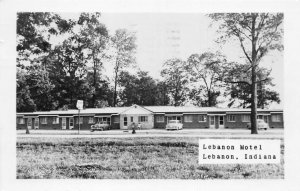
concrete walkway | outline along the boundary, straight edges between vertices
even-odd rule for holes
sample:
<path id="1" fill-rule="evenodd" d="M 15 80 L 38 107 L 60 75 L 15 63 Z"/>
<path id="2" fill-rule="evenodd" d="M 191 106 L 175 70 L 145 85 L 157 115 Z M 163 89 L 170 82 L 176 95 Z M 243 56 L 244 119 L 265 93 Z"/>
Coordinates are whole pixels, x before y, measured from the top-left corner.
<path id="1" fill-rule="evenodd" d="M 270 129 L 266 131 L 259 131 L 259 134 L 255 135 L 250 135 L 250 130 L 242 129 L 234 130 L 236 129 L 187 129 L 176 131 L 169 131 L 162 129 L 152 129 L 150 130 L 137 130 L 135 135 L 134 133 L 133 135 L 131 130 L 127 131 L 120 130 L 100 131 L 91 132 L 87 130 L 81 130 L 78 135 L 78 130 L 31 130 L 29 134 L 25 134 L 25 130 L 17 130 L 17 137 L 55 137 L 68 138 L 89 137 L 93 138 L 110 137 L 110 138 L 117 137 L 123 138 L 130 137 L 190 137 L 213 138 L 245 138 L 268 139 L 284 139 L 284 129 Z"/>

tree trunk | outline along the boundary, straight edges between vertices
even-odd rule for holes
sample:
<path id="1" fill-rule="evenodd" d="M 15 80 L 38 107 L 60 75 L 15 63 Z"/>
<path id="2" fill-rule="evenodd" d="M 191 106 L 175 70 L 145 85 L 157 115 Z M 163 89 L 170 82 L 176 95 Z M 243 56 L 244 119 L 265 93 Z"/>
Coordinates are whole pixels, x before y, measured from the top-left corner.
<path id="1" fill-rule="evenodd" d="M 115 69 L 114 67 L 115 76 L 114 85 L 113 100 L 113 107 L 115 107 L 117 103 L 117 89 L 118 77 L 119 67 L 118 58 L 116 61 Z"/>
<path id="2" fill-rule="evenodd" d="M 116 75 L 115 78 L 114 86 L 113 101 L 113 106 L 115 107 L 117 103 L 116 104 L 117 100 L 117 72 L 114 74 Z"/>
<path id="3" fill-rule="evenodd" d="M 254 13 L 252 16 L 252 35 L 251 33 L 252 39 L 252 61 L 251 80 L 252 84 L 251 82 L 251 134 L 258 134 L 257 127 L 257 89 L 256 76 L 257 58 L 256 44 L 257 40 L 255 34 L 256 29 L 255 26 L 256 16 Z"/>
<path id="4" fill-rule="evenodd" d="M 212 103 L 211 102 L 211 92 L 212 91 L 208 90 L 208 107 L 211 107 Z"/>
<path id="5" fill-rule="evenodd" d="M 95 91 L 92 98 L 92 103 L 93 107 L 95 107 L 96 99 L 96 85 L 97 81 L 96 83 L 97 69 L 97 65 L 94 61 L 94 70 L 93 79 L 94 77 L 93 81 L 93 85 L 95 89 Z"/>
<path id="6" fill-rule="evenodd" d="M 257 127 L 257 92 L 256 75 L 256 70 L 255 72 L 256 67 L 254 65 L 252 68 L 252 77 L 251 94 L 251 134 L 258 134 Z"/>

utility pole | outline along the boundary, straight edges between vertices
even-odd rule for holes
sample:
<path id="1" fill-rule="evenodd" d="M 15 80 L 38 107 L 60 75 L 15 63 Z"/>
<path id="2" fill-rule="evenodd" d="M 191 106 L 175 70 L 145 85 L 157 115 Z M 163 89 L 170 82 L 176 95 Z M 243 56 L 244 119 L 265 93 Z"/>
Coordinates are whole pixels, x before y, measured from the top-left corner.
<path id="1" fill-rule="evenodd" d="M 77 100 L 77 102 L 76 106 L 78 109 L 78 124 L 79 126 L 78 131 L 78 135 L 80 132 L 80 109 L 83 109 L 83 100 Z"/>
<path id="2" fill-rule="evenodd" d="M 78 109 L 78 124 L 79 122 L 78 134 L 80 134 L 80 109 Z"/>

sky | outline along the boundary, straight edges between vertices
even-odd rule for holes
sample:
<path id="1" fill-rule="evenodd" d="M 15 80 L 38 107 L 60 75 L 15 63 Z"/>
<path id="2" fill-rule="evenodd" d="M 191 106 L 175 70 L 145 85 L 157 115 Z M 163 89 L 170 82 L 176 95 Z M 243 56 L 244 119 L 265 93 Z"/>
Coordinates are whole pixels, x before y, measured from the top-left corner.
<path id="1" fill-rule="evenodd" d="M 148 71 L 150 75 L 156 79 L 161 79 L 160 72 L 165 61 L 170 58 L 175 57 L 185 60 L 192 54 L 197 53 L 202 53 L 208 51 L 220 51 L 227 57 L 229 61 L 236 61 L 241 63 L 245 63 L 245 58 L 238 42 L 230 40 L 223 44 L 219 44 L 215 42 L 218 35 L 216 32 L 217 26 L 213 25 L 211 27 L 211 20 L 205 14 L 195 13 L 101 13 L 101 22 L 106 25 L 111 35 L 113 35 L 116 29 L 125 28 L 136 33 L 137 38 L 136 45 L 137 43 L 136 58 L 138 67 L 144 71 Z M 281 104 L 272 104 L 270 108 L 281 108 L 283 105 L 283 52 L 272 52 L 263 59 L 259 65 L 272 69 L 271 75 L 274 79 L 273 80 L 275 86 L 271 88 L 280 93 Z M 62 17 L 77 19 L 80 13 L 61 13 Z M 110 64 L 104 65 L 106 73 L 109 77 L 112 73 L 112 68 Z"/>

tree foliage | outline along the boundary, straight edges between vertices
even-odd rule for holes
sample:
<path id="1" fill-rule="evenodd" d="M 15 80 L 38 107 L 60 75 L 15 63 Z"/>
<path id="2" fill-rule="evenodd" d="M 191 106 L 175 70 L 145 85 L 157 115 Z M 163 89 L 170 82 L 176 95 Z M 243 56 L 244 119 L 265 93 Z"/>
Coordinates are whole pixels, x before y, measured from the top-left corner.
<path id="1" fill-rule="evenodd" d="M 175 59 L 170 59 L 165 62 L 163 66 L 163 70 L 161 71 L 161 75 L 164 79 L 164 81 L 166 85 L 171 98 L 171 104 L 177 106 L 184 104 L 184 103 L 187 99 L 188 88 L 189 78 L 185 68 L 186 62 L 180 59 L 174 58 Z"/>
<path id="2" fill-rule="evenodd" d="M 248 72 L 243 72 L 250 66 L 247 64 L 243 64 L 231 63 L 224 67 L 227 73 L 224 76 L 224 82 L 229 81 L 227 88 L 228 92 L 230 96 L 230 101 L 227 105 L 230 107 L 237 104 L 238 107 L 248 108 L 251 107 L 251 73 L 248 69 Z M 272 102 L 280 103 L 279 94 L 275 91 L 271 89 L 274 85 L 272 81 L 274 79 L 270 77 L 271 70 L 261 67 L 259 67 L 257 71 L 257 75 L 259 83 L 258 84 L 258 88 L 257 92 L 258 98 L 258 102 L 257 106 L 260 108 L 264 108 L 269 106 Z M 241 81 L 244 83 L 231 83 L 234 82 L 238 82 Z"/>
<path id="3" fill-rule="evenodd" d="M 119 85 L 124 88 L 123 89 L 120 93 L 120 99 L 123 105 L 128 106 L 135 104 L 147 106 L 156 105 L 164 105 L 168 104 L 168 100 L 164 100 L 163 94 L 164 92 L 161 88 L 161 84 L 160 84 L 150 76 L 149 77 L 148 72 L 142 71 L 138 71 L 137 75 L 133 75 L 126 71 L 122 71 L 120 74 Z"/>
<path id="4" fill-rule="evenodd" d="M 222 64 L 226 64 L 226 58 L 217 53 L 206 52 L 201 54 L 193 54 L 188 58 L 186 68 L 191 77 L 191 81 L 197 84 L 191 92 L 190 97 L 195 100 L 197 105 L 207 107 L 217 106 L 217 98 L 221 93 L 220 89 L 223 84 L 222 79 L 222 75 L 223 71 Z"/>

